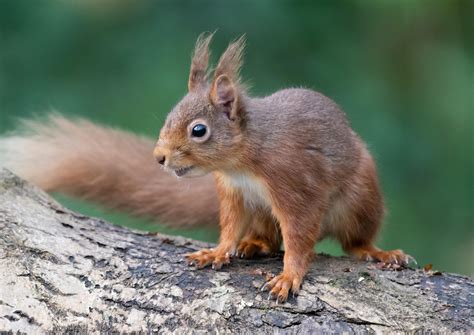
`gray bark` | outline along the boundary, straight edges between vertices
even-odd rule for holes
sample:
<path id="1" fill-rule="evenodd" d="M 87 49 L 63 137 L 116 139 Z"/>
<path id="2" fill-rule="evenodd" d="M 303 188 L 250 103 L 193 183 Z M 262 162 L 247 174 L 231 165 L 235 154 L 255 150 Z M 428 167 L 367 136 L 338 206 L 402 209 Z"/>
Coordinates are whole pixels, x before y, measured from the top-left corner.
<path id="1" fill-rule="evenodd" d="M 259 290 L 265 280 L 265 274 L 276 274 L 282 269 L 282 256 L 251 260 L 233 260 L 231 265 L 218 272 L 210 269 L 198 270 L 189 268 L 183 260 L 184 254 L 210 245 L 184 238 L 148 234 L 118 227 L 98 219 L 90 218 L 65 209 L 46 194 L 5 170 L 0 171 L 0 330 L 36 333 L 69 331 L 81 333 L 138 331 L 168 333 L 280 333 L 429 331 L 440 332 L 473 332 L 474 285 L 471 279 L 459 275 L 407 269 L 397 271 L 378 268 L 372 264 L 355 261 L 345 257 L 318 256 L 306 277 L 299 296 L 282 305 L 267 300 L 268 293 Z"/>

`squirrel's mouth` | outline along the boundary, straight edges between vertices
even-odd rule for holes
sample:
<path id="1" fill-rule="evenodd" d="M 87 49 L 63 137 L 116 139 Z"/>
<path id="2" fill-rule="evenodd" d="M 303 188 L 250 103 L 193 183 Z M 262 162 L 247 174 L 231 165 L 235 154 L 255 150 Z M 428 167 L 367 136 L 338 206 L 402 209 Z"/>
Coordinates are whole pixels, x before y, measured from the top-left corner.
<path id="1" fill-rule="evenodd" d="M 187 166 L 189 167 L 185 167 L 177 169 L 174 170 L 175 174 L 179 177 L 183 176 L 195 167 L 193 166 Z"/>

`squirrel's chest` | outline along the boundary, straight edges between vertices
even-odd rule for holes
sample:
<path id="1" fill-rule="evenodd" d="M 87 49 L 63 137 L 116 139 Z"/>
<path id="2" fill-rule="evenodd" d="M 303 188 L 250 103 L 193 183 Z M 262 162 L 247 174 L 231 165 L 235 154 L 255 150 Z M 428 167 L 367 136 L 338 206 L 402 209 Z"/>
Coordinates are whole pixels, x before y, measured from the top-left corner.
<path id="1" fill-rule="evenodd" d="M 257 178 L 251 175 L 240 173 L 236 173 L 234 174 L 226 174 L 222 179 L 226 186 L 229 187 L 240 190 L 243 196 L 245 207 L 270 207 L 269 193 L 264 183 Z"/>

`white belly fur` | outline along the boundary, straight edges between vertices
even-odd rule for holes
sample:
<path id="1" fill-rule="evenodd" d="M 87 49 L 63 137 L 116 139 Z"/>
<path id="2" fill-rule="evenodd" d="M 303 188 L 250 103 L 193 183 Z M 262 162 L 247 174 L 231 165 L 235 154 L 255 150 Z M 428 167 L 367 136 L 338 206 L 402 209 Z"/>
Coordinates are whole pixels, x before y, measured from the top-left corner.
<path id="1" fill-rule="evenodd" d="M 242 193 L 244 198 L 244 202 L 246 207 L 270 207 L 268 191 L 266 187 L 259 179 L 252 175 L 241 173 L 225 174 L 223 180 L 229 187 L 240 189 Z"/>

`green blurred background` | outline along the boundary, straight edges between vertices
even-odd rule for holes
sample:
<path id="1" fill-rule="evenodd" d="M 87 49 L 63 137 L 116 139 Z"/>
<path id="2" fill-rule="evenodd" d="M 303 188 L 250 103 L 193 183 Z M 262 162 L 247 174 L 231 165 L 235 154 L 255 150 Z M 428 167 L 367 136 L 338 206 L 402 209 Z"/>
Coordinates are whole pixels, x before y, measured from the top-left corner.
<path id="1" fill-rule="evenodd" d="M 433 263 L 435 268 L 472 275 L 474 271 L 473 196 L 473 50 L 473 1 L 368 1 L 277 1 L 263 0 L 231 1 L 55 0 L 0 0 L 0 132 L 14 129 L 16 118 L 44 114 L 54 109 L 66 115 L 77 115 L 134 132 L 156 137 L 166 114 L 185 93 L 191 52 L 199 32 L 218 30 L 213 45 L 214 61 L 230 40 L 246 32 L 248 45 L 243 75 L 251 84 L 253 95 L 264 95 L 289 86 L 306 86 L 322 92 L 337 101 L 345 110 L 355 129 L 367 142 L 377 161 L 389 212 L 379 243 L 383 248 L 402 248 L 416 258 L 420 264 Z M 58 196 L 63 203 L 76 210 L 108 219 L 115 223 L 141 229 L 180 234 L 211 241 L 217 240 L 218 232 L 209 230 L 177 231 L 102 210 L 93 205 Z M 333 242 L 325 242 L 317 249 L 339 255 L 340 250 Z"/>

